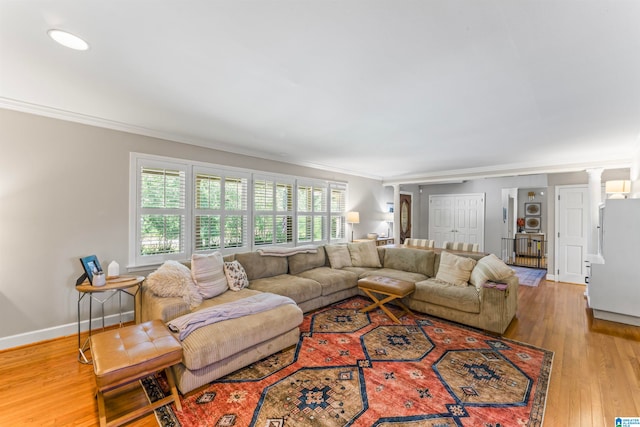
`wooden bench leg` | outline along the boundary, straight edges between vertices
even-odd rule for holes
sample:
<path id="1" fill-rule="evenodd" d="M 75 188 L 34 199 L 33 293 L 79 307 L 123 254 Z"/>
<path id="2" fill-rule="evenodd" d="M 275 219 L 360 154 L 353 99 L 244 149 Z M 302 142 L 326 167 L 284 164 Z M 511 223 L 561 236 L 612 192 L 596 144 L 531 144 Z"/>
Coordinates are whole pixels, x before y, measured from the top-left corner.
<path id="1" fill-rule="evenodd" d="M 165 368 L 165 372 L 172 396 L 174 397 L 174 402 L 176 407 L 178 411 L 182 411 L 182 408 L 178 391 L 176 386 L 174 377 L 172 369 L 169 367 Z"/>
<path id="2" fill-rule="evenodd" d="M 106 427 L 107 425 L 106 416 L 106 412 L 104 396 L 103 392 L 99 390 L 97 390 L 96 394 L 98 407 L 99 423 L 100 427 Z"/>
<path id="3" fill-rule="evenodd" d="M 385 304 L 398 298 L 396 295 L 389 295 L 379 292 L 384 295 L 388 295 L 384 299 L 380 300 L 372 294 L 370 290 L 366 288 L 361 288 L 375 303 L 362 309 L 361 312 L 367 312 L 379 307 L 386 313 L 389 318 L 390 318 L 396 323 L 400 324 L 402 322 L 383 304 Z"/>

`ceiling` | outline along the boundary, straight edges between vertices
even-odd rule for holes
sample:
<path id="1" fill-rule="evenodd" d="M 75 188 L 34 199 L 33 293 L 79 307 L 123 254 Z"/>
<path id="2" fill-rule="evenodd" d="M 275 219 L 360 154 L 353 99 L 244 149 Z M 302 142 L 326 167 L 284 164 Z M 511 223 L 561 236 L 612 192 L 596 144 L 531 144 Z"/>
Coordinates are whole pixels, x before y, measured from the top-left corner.
<path id="1" fill-rule="evenodd" d="M 150 0 L 121 1 L 0 0 L 0 107 L 24 111 L 179 141 L 238 153 L 395 182 L 427 182 L 461 177 L 571 170 L 597 165 L 628 166 L 640 134 L 640 1 L 574 0 L 210 0 L 196 1 Z M 46 35 L 49 28 L 63 29 L 86 39 L 91 48 L 83 53 L 59 46 Z"/>

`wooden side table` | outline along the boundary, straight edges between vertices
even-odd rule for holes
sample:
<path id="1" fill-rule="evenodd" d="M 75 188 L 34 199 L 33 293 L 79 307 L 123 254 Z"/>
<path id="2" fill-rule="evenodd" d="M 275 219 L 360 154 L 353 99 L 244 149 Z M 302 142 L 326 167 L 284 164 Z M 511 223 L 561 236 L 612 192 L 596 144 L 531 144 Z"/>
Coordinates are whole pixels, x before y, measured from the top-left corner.
<path id="1" fill-rule="evenodd" d="M 78 292 L 77 313 L 77 318 L 79 362 L 91 365 L 91 361 L 86 357 L 85 353 L 89 348 L 90 339 L 92 331 L 92 312 L 93 300 L 101 305 L 102 329 L 104 329 L 105 325 L 104 304 L 117 295 L 119 302 L 119 326 L 122 327 L 122 295 L 125 294 L 134 297 L 134 317 L 138 310 L 135 298 L 139 291 L 141 283 L 145 280 L 144 276 L 120 276 L 113 279 L 107 279 L 105 286 L 93 286 L 87 281 L 75 287 Z M 85 297 L 89 297 L 89 334 L 83 344 L 81 341 L 81 302 Z"/>

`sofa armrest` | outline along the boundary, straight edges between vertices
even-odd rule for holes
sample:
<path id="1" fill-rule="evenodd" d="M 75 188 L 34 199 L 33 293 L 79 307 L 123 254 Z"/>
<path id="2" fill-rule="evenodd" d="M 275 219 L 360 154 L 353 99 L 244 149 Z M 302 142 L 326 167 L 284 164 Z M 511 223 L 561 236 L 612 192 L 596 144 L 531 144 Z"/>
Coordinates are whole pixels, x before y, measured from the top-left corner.
<path id="1" fill-rule="evenodd" d="M 141 321 L 144 322 L 156 319 L 160 319 L 165 323 L 180 316 L 191 312 L 189 305 L 182 298 L 176 297 L 161 297 L 154 294 L 143 286 L 141 298 Z"/>
<path id="2" fill-rule="evenodd" d="M 498 284 L 490 282 L 483 284 L 479 290 L 481 309 L 480 307 L 481 318 L 480 327 L 488 331 L 501 334 L 505 331 L 516 314 L 517 306 L 518 281 L 517 276 L 513 276 Z"/>

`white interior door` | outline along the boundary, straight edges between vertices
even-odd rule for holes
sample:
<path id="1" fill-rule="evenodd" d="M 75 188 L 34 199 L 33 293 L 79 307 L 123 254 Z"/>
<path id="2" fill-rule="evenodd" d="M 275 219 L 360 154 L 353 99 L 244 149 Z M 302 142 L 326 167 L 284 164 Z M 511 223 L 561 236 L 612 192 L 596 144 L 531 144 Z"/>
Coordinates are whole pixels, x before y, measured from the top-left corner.
<path id="1" fill-rule="evenodd" d="M 585 263 L 588 241 L 589 207 L 588 186 L 559 186 L 556 191 L 557 199 L 557 231 L 556 270 L 559 281 L 572 283 L 585 284 Z"/>
<path id="2" fill-rule="evenodd" d="M 454 207 L 453 205 L 454 201 L 452 197 L 444 195 L 430 195 L 429 220 L 429 239 L 435 240 L 435 247 L 442 247 L 442 243 L 445 241 L 453 241 L 454 237 Z"/>
<path id="3" fill-rule="evenodd" d="M 479 194 L 477 195 L 463 195 L 454 197 L 455 211 L 455 221 L 454 225 L 455 235 L 455 241 L 470 243 L 478 243 L 482 251 L 484 238 L 483 234 L 484 228 L 484 195 Z"/>
<path id="4" fill-rule="evenodd" d="M 429 239 L 435 240 L 436 247 L 442 247 L 443 242 L 447 241 L 454 242 L 478 243 L 483 251 L 484 235 L 484 194 L 437 195 L 431 195 L 429 206 Z"/>

